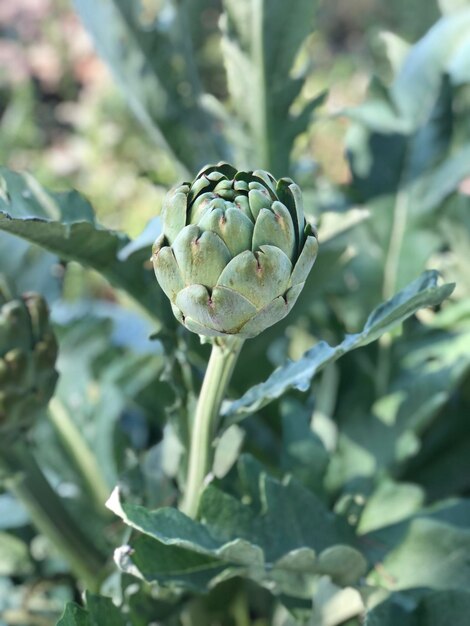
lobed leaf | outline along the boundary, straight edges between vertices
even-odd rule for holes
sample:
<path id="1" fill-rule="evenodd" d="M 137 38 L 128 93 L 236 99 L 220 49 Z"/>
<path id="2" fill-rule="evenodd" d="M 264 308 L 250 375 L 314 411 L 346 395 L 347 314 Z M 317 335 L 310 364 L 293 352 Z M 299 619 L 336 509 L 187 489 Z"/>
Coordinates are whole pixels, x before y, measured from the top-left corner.
<path id="1" fill-rule="evenodd" d="M 109 230 L 96 223 L 91 205 L 76 192 L 61 194 L 52 194 L 43 189 L 36 181 L 26 174 L 20 174 L 1 168 L 0 173 L 5 183 L 5 193 L 0 199 L 0 230 L 20 237 L 39 246 L 65 260 L 73 260 L 102 274 L 111 284 L 125 291 L 132 297 L 155 318 L 163 317 L 168 320 L 172 319 L 167 301 L 158 287 L 151 271 L 144 266 L 151 252 L 143 249 L 121 261 L 120 254 L 123 249 L 127 249 L 130 241 L 126 235 Z"/>
<path id="2" fill-rule="evenodd" d="M 336 449 L 328 469 L 328 486 L 333 492 L 359 479 L 364 489 L 377 481 L 377 475 L 399 476 L 404 480 L 425 486 L 427 498 L 443 497 L 465 490 L 470 483 L 468 472 L 464 469 L 468 463 L 469 438 L 468 408 L 462 395 L 470 368 L 469 335 L 467 331 L 448 333 L 417 325 L 412 336 L 404 333 L 393 345 L 393 373 L 380 396 L 369 394 L 363 385 L 364 373 L 353 371 L 362 364 L 358 357 L 350 370 L 345 372 L 349 385 L 337 402 L 335 413 L 335 423 L 339 429 Z M 397 514 L 401 508 L 397 501 L 386 517 Z M 443 310 L 444 315 L 457 305 L 453 304 Z M 387 503 L 394 497 L 391 492 L 387 497 Z"/>
<path id="3" fill-rule="evenodd" d="M 249 481 L 254 497 L 243 501 L 211 485 L 206 488 L 201 498 L 198 521 L 189 518 L 177 509 L 163 508 L 153 511 L 123 501 L 118 492 L 114 493 L 107 505 L 128 524 L 143 534 L 117 552 L 118 564 L 129 573 L 136 574 L 148 580 L 191 589 L 212 586 L 217 581 L 242 574 L 258 582 L 284 591 L 301 598 L 307 592 L 310 578 L 326 573 L 341 584 L 349 584 L 362 575 L 366 565 L 361 555 L 353 546 L 353 537 L 347 525 L 327 509 L 316 497 L 293 480 L 284 485 L 263 473 L 247 458 L 242 458 L 238 471 Z M 293 581 L 299 586 L 292 589 Z"/>
<path id="4" fill-rule="evenodd" d="M 251 136 L 250 150 L 245 150 L 241 159 L 249 167 L 261 167 L 270 171 L 276 176 L 285 175 L 289 169 L 289 157 L 295 138 L 307 129 L 314 110 L 323 102 L 324 95 L 306 103 L 300 113 L 293 115 L 290 108 L 301 92 L 304 82 L 304 76 L 291 77 L 293 66 L 302 44 L 311 32 L 318 3 L 311 0 L 298 0 L 294 9 L 283 0 L 223 0 L 224 10 L 222 47 L 227 73 L 229 91 L 236 111 L 244 126 L 247 136 Z"/>
<path id="5" fill-rule="evenodd" d="M 94 40 L 98 52 L 110 67 L 119 86 L 129 102 L 132 109 L 150 137 L 168 149 L 179 161 L 185 171 L 195 171 L 208 162 L 216 162 L 227 157 L 228 149 L 221 137 L 214 117 L 201 105 L 202 93 L 187 25 L 191 12 L 191 5 L 169 2 L 167 6 L 145 11 L 144 3 L 131 0 L 74 0 L 77 11 Z"/>
<path id="6" fill-rule="evenodd" d="M 462 58 L 462 49 L 468 49 L 470 26 L 470 12 L 468 8 L 456 14 L 447 16 L 438 21 L 418 43 L 412 47 L 391 89 L 392 96 L 401 115 L 415 125 L 427 119 L 431 112 L 436 95 L 440 88 L 443 74 L 449 73 L 454 67 L 460 67 L 454 59 Z M 454 80 L 452 72 L 449 79 Z"/>
<path id="7" fill-rule="evenodd" d="M 306 352 L 298 361 L 290 362 L 274 371 L 267 380 L 251 388 L 239 399 L 226 404 L 221 408 L 225 426 L 237 422 L 283 395 L 290 389 L 307 390 L 315 374 L 329 363 L 333 362 L 351 350 L 367 345 L 392 328 L 405 320 L 421 308 L 438 305 L 453 292 L 454 285 L 448 284 L 437 287 L 437 272 L 428 271 L 389 300 L 375 309 L 368 318 L 363 329 L 360 333 L 347 335 L 339 345 L 333 347 L 323 341 Z"/>
<path id="8" fill-rule="evenodd" d="M 351 263 L 349 269 L 354 277 L 364 288 L 364 311 L 369 307 L 368 296 L 376 297 L 380 293 L 390 296 L 423 270 L 429 258 L 447 246 L 453 247 L 452 238 L 436 229 L 436 221 L 449 211 L 448 199 L 457 193 L 460 185 L 470 173 L 469 147 L 461 141 L 466 135 L 465 124 L 466 104 L 460 114 L 455 114 L 459 107 L 461 88 L 467 78 L 459 59 L 468 58 L 470 13 L 468 9 L 457 14 L 444 17 L 420 40 L 408 50 L 390 87 L 379 76 L 372 81 L 369 95 L 364 104 L 345 113 L 355 121 L 345 140 L 353 177 L 351 191 L 356 201 L 367 203 L 372 217 L 364 226 L 360 253 Z"/>

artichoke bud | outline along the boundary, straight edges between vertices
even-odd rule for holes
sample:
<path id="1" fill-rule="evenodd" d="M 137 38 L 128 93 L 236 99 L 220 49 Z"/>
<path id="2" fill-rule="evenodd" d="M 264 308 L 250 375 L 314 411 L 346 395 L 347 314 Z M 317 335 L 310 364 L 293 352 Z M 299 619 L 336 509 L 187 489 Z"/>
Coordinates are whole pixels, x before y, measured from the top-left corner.
<path id="1" fill-rule="evenodd" d="M 262 170 L 250 172 L 238 171 L 226 162 L 201 169 L 193 183 L 184 183 L 167 194 L 162 211 L 163 233 L 154 244 L 152 259 L 157 280 L 170 300 L 175 317 L 190 330 L 204 336 L 212 337 L 236 335 L 242 338 L 254 337 L 286 316 L 295 304 L 317 255 L 318 242 L 316 233 L 305 219 L 300 188 L 287 177 L 276 181 L 271 174 Z"/>
<path id="2" fill-rule="evenodd" d="M 2 444 L 31 426 L 37 417 L 46 406 L 53 394 L 58 375 L 55 369 L 57 354 L 57 342 L 50 326 L 47 304 L 42 297 L 36 294 L 28 293 L 21 298 L 4 303 L 0 308 L 0 435 Z"/>

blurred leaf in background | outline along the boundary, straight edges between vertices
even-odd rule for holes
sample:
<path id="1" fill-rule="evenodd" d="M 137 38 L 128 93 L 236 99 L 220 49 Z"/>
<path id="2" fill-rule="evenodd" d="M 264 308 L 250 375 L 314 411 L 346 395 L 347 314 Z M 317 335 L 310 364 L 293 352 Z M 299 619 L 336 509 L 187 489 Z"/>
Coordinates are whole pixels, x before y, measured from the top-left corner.
<path id="1" fill-rule="evenodd" d="M 75 6 L 109 72 L 93 52 L 93 46 L 68 3 L 57 0 L 21 0 L 0 9 L 0 159 L 3 167 L 0 189 L 0 289 L 12 295 L 34 288 L 47 294 L 60 344 L 60 382 L 49 412 L 28 440 L 57 495 L 120 565 L 103 583 L 100 596 L 87 593 L 85 602 L 65 560 L 35 531 L 27 512 L 8 493 L 0 493 L 0 624 L 55 625 L 68 601 L 60 626 L 92 624 L 137 626 L 205 624 L 274 626 L 392 626 L 399 620 L 411 626 L 463 625 L 468 621 L 469 448 L 470 284 L 468 279 L 470 142 L 470 17 L 468 3 L 455 0 L 405 2 L 372 0 L 319 2 L 184 0 L 75 0 Z M 318 222 L 321 254 L 292 315 L 244 346 L 215 443 L 215 463 L 204 492 L 198 521 L 188 519 L 177 508 L 184 481 L 191 421 L 209 350 L 178 329 L 148 265 L 151 243 L 160 231 L 159 212 L 164 191 L 205 164 L 223 157 L 243 167 L 265 167 L 280 175 L 291 174 L 304 190 L 306 215 Z M 105 497 L 118 485 L 111 503 L 118 518 L 103 509 Z M 73 187 L 81 193 L 48 191 Z M 91 463 L 86 471 L 79 449 Z"/>

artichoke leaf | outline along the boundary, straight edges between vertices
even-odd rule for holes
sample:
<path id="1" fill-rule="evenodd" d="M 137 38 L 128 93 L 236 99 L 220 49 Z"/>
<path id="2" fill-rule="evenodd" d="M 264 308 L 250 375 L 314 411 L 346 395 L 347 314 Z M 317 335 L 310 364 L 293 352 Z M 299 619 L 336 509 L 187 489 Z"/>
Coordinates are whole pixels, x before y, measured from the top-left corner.
<path id="1" fill-rule="evenodd" d="M 228 287 L 242 294 L 259 309 L 265 306 L 280 295 L 284 294 L 287 288 L 292 269 L 290 261 L 286 255 L 280 249 L 269 245 L 261 247 L 259 252 L 246 251 L 234 258 L 224 269 L 218 281 L 218 285 Z"/>

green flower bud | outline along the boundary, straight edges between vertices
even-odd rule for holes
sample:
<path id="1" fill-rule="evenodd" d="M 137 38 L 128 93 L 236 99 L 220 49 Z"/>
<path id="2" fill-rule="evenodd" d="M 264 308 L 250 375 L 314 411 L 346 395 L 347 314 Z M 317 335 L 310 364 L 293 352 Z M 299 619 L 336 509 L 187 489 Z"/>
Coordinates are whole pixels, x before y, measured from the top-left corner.
<path id="1" fill-rule="evenodd" d="M 305 220 L 300 189 L 291 179 L 283 178 L 277 181 L 266 171 L 240 172 L 226 162 L 202 168 L 193 183 L 184 183 L 168 193 L 163 206 L 163 233 L 154 244 L 152 260 L 158 282 L 170 300 L 174 314 L 189 330 L 207 336 L 237 335 L 243 338 L 253 337 L 286 316 L 296 302 L 316 258 L 318 242 L 315 234 Z"/>
<path id="2" fill-rule="evenodd" d="M 0 300 L 0 436 L 2 443 L 31 426 L 38 415 L 47 405 L 53 393 L 58 375 L 54 367 L 57 355 L 57 343 L 50 326 L 47 306 L 43 298 L 36 294 L 26 294 L 20 299 L 9 301 Z"/>

